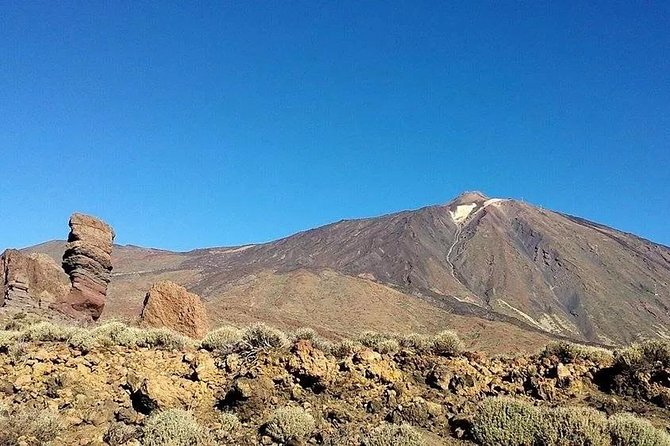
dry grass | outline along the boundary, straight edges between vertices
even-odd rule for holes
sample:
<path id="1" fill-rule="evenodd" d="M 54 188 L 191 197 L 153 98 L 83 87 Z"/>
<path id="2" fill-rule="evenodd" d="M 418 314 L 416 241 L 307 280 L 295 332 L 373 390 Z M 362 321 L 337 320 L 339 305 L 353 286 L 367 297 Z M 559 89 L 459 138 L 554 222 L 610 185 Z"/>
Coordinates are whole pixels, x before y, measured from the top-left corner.
<path id="1" fill-rule="evenodd" d="M 148 418 L 144 428 L 143 446 L 211 446 L 213 443 L 207 430 L 203 426 L 202 427 L 191 413 L 180 409 L 172 409 L 157 413 Z"/>
<path id="2" fill-rule="evenodd" d="M 571 363 L 587 361 L 603 365 L 610 365 L 613 360 L 613 353 L 609 350 L 602 348 L 578 344 L 564 341 L 554 342 L 547 345 L 540 354 L 543 357 L 549 357 L 554 356 L 564 363 Z"/>
<path id="3" fill-rule="evenodd" d="M 63 429 L 63 425 L 59 417 L 57 412 L 47 409 L 42 410 L 29 408 L 21 408 L 12 414 L 5 414 L 0 421 L 2 425 L 2 429 L 0 429 L 0 446 L 15 446 L 24 443 L 28 445 L 51 445 Z"/>

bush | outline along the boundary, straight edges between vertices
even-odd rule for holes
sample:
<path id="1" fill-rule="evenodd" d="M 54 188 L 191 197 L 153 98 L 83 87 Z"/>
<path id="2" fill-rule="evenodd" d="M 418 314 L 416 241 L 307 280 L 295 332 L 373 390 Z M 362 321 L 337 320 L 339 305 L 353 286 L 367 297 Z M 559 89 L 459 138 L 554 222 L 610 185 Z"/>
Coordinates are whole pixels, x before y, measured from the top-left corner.
<path id="1" fill-rule="evenodd" d="M 297 329 L 296 329 L 293 335 L 293 341 L 303 340 L 307 340 L 312 341 L 318 337 L 316 331 L 311 328 L 307 327 L 302 327 Z"/>
<path id="2" fill-rule="evenodd" d="M 230 349 L 239 342 L 242 340 L 242 332 L 237 328 L 230 326 L 224 326 L 208 333 L 201 342 L 201 347 L 209 351 L 222 350 Z"/>
<path id="3" fill-rule="evenodd" d="M 191 345 L 193 341 L 189 338 L 164 327 L 159 328 L 141 329 L 132 329 L 136 332 L 135 339 L 135 343 L 140 347 L 147 347 L 168 350 L 182 350 Z"/>
<path id="4" fill-rule="evenodd" d="M 649 421 L 627 414 L 615 414 L 608 421 L 608 425 L 612 443 L 613 446 L 670 446 L 670 436 L 666 433 L 653 427 Z"/>
<path id="5" fill-rule="evenodd" d="M 453 356 L 458 354 L 463 351 L 464 347 L 462 342 L 455 332 L 451 331 L 442 331 L 434 336 L 432 339 L 433 345 L 433 350 L 435 354 L 443 356 Z"/>
<path id="6" fill-rule="evenodd" d="M 476 441 L 483 446 L 533 446 L 540 437 L 541 425 L 544 421 L 538 409 L 529 403 L 514 399 L 501 397 L 487 399 L 480 403 L 473 420 L 472 429 L 472 434 Z"/>
<path id="7" fill-rule="evenodd" d="M 396 425 L 394 424 L 384 423 L 370 431 L 363 439 L 362 444 L 365 446 L 425 446 L 426 442 L 422 435 L 411 426 L 407 424 Z"/>
<path id="8" fill-rule="evenodd" d="M 413 350 L 418 353 L 427 353 L 433 350 L 434 346 L 433 339 L 429 336 L 414 333 L 397 337 L 398 341 L 401 347 Z"/>
<path id="9" fill-rule="evenodd" d="M 57 325 L 50 322 L 41 322 L 30 326 L 29 326 L 22 331 L 20 337 L 22 341 L 29 342 L 58 342 L 65 341 L 69 338 L 73 331 L 74 327 L 69 327 Z"/>
<path id="10" fill-rule="evenodd" d="M 372 331 L 365 331 L 357 339 L 361 344 L 382 354 L 391 354 L 397 352 L 400 348 L 399 342 L 395 339 L 395 335 L 379 333 Z"/>
<path id="11" fill-rule="evenodd" d="M 315 424 L 314 418 L 302 408 L 286 406 L 282 408 L 276 409 L 272 414 L 265 428 L 267 434 L 275 440 L 280 442 L 285 443 L 291 440 L 304 440 L 308 438 L 314 430 Z"/>
<path id="12" fill-rule="evenodd" d="M 544 412 L 541 436 L 541 444 L 556 446 L 610 446 L 610 441 L 606 417 L 598 411 L 592 409 L 572 407 L 568 408 L 559 408 L 540 412 Z"/>
<path id="13" fill-rule="evenodd" d="M 20 444 L 19 438 L 24 438 L 27 444 L 36 445 L 41 445 L 50 444 L 60 434 L 63 429 L 63 425 L 58 416 L 58 412 L 48 409 L 42 410 L 23 408 L 11 415 L 3 416 L 0 422 L 2 425 L 0 432 L 0 446 L 14 446 Z"/>
<path id="14" fill-rule="evenodd" d="M 219 415 L 218 424 L 220 426 L 212 430 L 212 435 L 219 445 L 229 444 L 232 445 L 237 444 L 235 441 L 239 434 L 242 426 L 237 416 L 231 413 L 223 413 Z"/>
<path id="15" fill-rule="evenodd" d="M 21 333 L 13 331 L 0 331 L 0 352 L 8 353 L 11 348 L 15 343 L 20 342 L 19 340 Z"/>
<path id="16" fill-rule="evenodd" d="M 135 347 L 137 346 L 138 330 L 134 328 L 129 327 L 124 323 L 116 321 L 110 321 L 93 329 L 92 334 L 98 342 L 106 346 L 114 346 Z"/>
<path id="17" fill-rule="evenodd" d="M 111 446 L 120 446 L 126 444 L 131 440 L 136 439 L 141 435 L 137 427 L 117 422 L 110 425 L 103 437 L 104 441 Z"/>
<path id="18" fill-rule="evenodd" d="M 636 369 L 655 366 L 657 363 L 666 368 L 670 367 L 670 343 L 662 341 L 646 341 L 638 344 L 634 344 L 627 348 L 615 352 L 615 366 L 622 368 L 627 368 Z"/>
<path id="19" fill-rule="evenodd" d="M 67 342 L 70 347 L 81 351 L 82 353 L 86 353 L 90 351 L 94 348 L 96 342 L 95 338 L 89 330 L 83 328 L 77 327 L 72 330 L 68 339 Z"/>
<path id="20" fill-rule="evenodd" d="M 196 446 L 211 445 L 212 441 L 205 428 L 200 425 L 190 412 L 179 409 L 171 409 L 161 412 L 159 412 L 149 417 L 144 428 L 143 445 L 148 446 Z"/>
<path id="21" fill-rule="evenodd" d="M 552 409 L 537 407 L 525 402 L 508 398 L 490 398 L 479 404 L 472 425 L 472 436 L 482 446 L 505 445 L 531 446 L 535 445 L 552 446 L 670 446 L 670 437 L 665 433 L 654 428 L 648 421 L 626 414 L 613 415 L 609 420 L 601 413 L 591 409 L 574 407 L 565 407 Z"/>
<path id="22" fill-rule="evenodd" d="M 565 341 L 559 342 L 553 342 L 547 345 L 540 355 L 544 357 L 556 356 L 562 363 L 573 363 L 577 361 L 588 361 L 603 365 L 607 365 L 611 364 L 613 360 L 613 353 L 607 349 L 577 344 Z"/>
<path id="23" fill-rule="evenodd" d="M 360 342 L 352 340 L 347 339 L 339 342 L 333 345 L 330 352 L 332 354 L 337 358 L 344 358 L 352 355 L 363 348 L 363 346 Z"/>
<path id="24" fill-rule="evenodd" d="M 258 323 L 246 328 L 243 332 L 242 339 L 242 343 L 246 346 L 252 349 L 261 349 L 284 348 L 288 347 L 290 343 L 285 333 L 277 329 L 268 326 L 262 323 Z"/>

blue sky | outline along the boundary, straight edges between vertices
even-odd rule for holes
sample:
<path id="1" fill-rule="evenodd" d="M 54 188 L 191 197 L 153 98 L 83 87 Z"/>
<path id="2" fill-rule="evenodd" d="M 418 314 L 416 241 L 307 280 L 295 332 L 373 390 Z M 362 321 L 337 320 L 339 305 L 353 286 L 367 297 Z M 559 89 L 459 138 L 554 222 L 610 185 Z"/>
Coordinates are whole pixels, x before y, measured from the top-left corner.
<path id="1" fill-rule="evenodd" d="M 670 245 L 670 4 L 666 2 L 325 2 L 307 1 L 182 2 L 0 2 L 0 247 L 24 246 L 67 235 L 67 218 L 75 210 L 100 216 L 115 226 L 118 242 L 180 250 L 265 241 L 344 218 L 364 217 L 445 202 L 463 190 L 481 190 L 490 196 L 522 198 L 545 207 L 578 215 Z"/>

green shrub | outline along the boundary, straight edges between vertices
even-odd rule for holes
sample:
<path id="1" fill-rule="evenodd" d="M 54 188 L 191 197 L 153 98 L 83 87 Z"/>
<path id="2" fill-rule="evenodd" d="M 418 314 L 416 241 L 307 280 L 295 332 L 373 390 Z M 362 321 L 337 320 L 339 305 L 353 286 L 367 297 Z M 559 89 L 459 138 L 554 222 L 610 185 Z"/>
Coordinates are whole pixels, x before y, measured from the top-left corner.
<path id="1" fill-rule="evenodd" d="M 239 436 L 242 426 L 237 416 L 231 413 L 221 413 L 218 418 L 218 427 L 211 431 L 213 437 L 219 445 L 232 445 L 237 444 L 235 439 Z"/>
<path id="2" fill-rule="evenodd" d="M 480 403 L 473 419 L 472 434 L 475 440 L 483 446 L 533 446 L 540 437 L 541 427 L 544 422 L 541 412 L 531 404 L 526 402 L 509 398 L 502 397 L 487 399 Z"/>
<path id="3" fill-rule="evenodd" d="M 653 427 L 653 425 L 648 421 L 629 414 L 615 414 L 608 421 L 608 425 L 611 436 L 612 446 L 670 446 L 670 436 L 666 433 Z"/>
<path id="4" fill-rule="evenodd" d="M 201 347 L 209 351 L 222 350 L 226 350 L 231 348 L 242 340 L 242 331 L 232 326 L 224 326 L 208 333 L 201 341 Z"/>
<path id="5" fill-rule="evenodd" d="M 98 342 L 108 347 L 113 346 L 136 347 L 138 338 L 137 329 L 132 328 L 121 322 L 117 321 L 109 321 L 104 324 L 99 326 L 92 330 L 92 334 Z"/>
<path id="6" fill-rule="evenodd" d="M 285 333 L 277 329 L 268 326 L 262 323 L 258 323 L 248 327 L 243 331 L 242 338 L 242 344 L 247 347 L 253 349 L 263 349 L 284 348 L 288 347 L 290 343 Z"/>
<path id="7" fill-rule="evenodd" d="M 285 443 L 291 440 L 304 440 L 310 437 L 315 427 L 315 421 L 311 414 L 301 408 L 288 406 L 274 410 L 268 422 L 265 427 L 266 433 L 275 440 L 280 442 Z"/>
<path id="8" fill-rule="evenodd" d="M 363 439 L 362 444 L 365 446 L 423 446 L 427 444 L 423 436 L 409 424 L 405 424 L 397 425 L 388 423 L 384 423 L 370 431 Z"/>
<path id="9" fill-rule="evenodd" d="M 549 343 L 541 353 L 542 357 L 556 356 L 562 363 L 573 363 L 577 361 L 588 361 L 604 365 L 608 365 L 612 363 L 613 359 L 613 353 L 607 349 L 596 347 L 577 344 L 565 341 Z"/>
<path id="10" fill-rule="evenodd" d="M 144 427 L 143 446 L 198 446 L 211 445 L 212 441 L 206 429 L 200 425 L 190 412 L 179 409 L 170 409 L 165 411 L 159 412 L 149 417 Z"/>
<path id="11" fill-rule="evenodd" d="M 453 356 L 458 354 L 463 351 L 464 347 L 462 342 L 455 332 L 446 330 L 448 331 L 443 331 L 437 334 L 432 338 L 433 346 L 433 350 L 435 354 L 443 356 Z"/>
<path id="12" fill-rule="evenodd" d="M 15 446 L 22 443 L 18 440 L 22 437 L 27 444 L 36 445 L 43 445 L 50 444 L 60 434 L 63 429 L 63 425 L 59 417 L 57 412 L 49 409 L 40 410 L 32 408 L 22 408 L 12 414 L 5 416 L 0 419 L 2 426 L 0 430 L 0 446 Z"/>

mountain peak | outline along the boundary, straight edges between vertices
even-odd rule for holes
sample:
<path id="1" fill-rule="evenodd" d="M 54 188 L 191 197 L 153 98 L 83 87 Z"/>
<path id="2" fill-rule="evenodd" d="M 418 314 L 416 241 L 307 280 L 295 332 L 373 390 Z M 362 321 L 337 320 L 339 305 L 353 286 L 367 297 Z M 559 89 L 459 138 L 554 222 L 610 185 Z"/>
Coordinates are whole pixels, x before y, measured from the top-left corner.
<path id="1" fill-rule="evenodd" d="M 452 200 L 448 205 L 460 205 L 478 203 L 483 202 L 488 200 L 489 198 L 481 192 L 477 191 L 464 191 Z"/>

